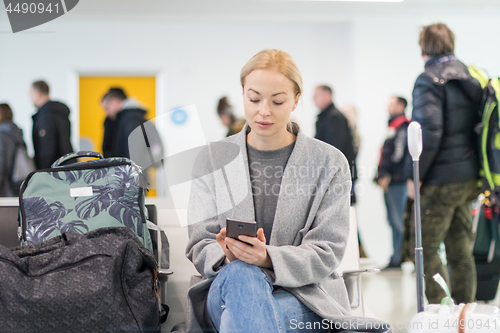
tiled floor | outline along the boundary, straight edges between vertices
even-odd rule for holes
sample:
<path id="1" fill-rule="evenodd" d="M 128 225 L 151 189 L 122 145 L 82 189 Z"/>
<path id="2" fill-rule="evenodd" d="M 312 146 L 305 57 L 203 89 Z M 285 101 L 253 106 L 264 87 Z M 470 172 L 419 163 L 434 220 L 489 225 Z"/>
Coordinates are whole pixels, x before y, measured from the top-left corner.
<path id="1" fill-rule="evenodd" d="M 383 271 L 375 274 L 365 274 L 362 279 L 362 288 L 365 305 L 367 309 L 366 314 L 368 316 L 372 315 L 378 318 L 392 323 L 395 333 L 406 333 L 405 325 L 409 324 L 412 318 L 417 312 L 417 304 L 415 275 L 413 272 L 413 264 L 409 263 L 404 265 L 402 270 Z M 500 307 L 500 290 L 496 298 L 491 304 Z"/>

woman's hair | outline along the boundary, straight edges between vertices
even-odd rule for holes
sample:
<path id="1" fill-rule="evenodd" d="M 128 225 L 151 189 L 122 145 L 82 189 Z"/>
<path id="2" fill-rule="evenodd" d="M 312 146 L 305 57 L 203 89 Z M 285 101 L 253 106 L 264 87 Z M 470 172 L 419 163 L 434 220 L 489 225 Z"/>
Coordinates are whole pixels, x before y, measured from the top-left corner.
<path id="1" fill-rule="evenodd" d="M 423 27 L 420 33 L 419 44 L 421 48 L 424 55 L 431 56 L 440 55 L 450 53 L 454 53 L 455 37 L 453 33 L 445 24 L 441 23 L 437 23 Z"/>
<path id="2" fill-rule="evenodd" d="M 290 55 L 286 52 L 274 49 L 268 49 L 260 52 L 253 56 L 245 65 L 242 69 L 240 76 L 240 80 L 242 87 L 244 87 L 245 79 L 252 71 L 261 69 L 264 70 L 274 70 L 283 75 L 293 82 L 295 95 L 298 93 L 302 94 L 303 89 L 302 76 L 296 64 Z"/>
<path id="3" fill-rule="evenodd" d="M 13 115 L 12 111 L 10 107 L 7 103 L 0 103 L 0 124 L 12 121 L 13 117 Z"/>
<path id="4" fill-rule="evenodd" d="M 229 102 L 227 96 L 223 96 L 225 97 L 220 98 L 218 103 L 217 110 L 217 114 L 221 117 L 225 115 L 230 116 L 231 122 L 231 123 L 235 123 L 236 119 L 233 113 L 233 108 L 231 104 Z"/>
<path id="5" fill-rule="evenodd" d="M 227 96 L 225 96 L 219 99 L 217 108 L 217 112 L 219 116 L 233 114 L 233 110 L 232 106 L 229 102 Z"/>

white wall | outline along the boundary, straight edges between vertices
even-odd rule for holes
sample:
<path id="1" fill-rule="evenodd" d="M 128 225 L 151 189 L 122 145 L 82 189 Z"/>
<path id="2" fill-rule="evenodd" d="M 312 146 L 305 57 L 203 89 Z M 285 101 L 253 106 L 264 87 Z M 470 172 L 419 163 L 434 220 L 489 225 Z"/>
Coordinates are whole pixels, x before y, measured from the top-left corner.
<path id="1" fill-rule="evenodd" d="M 161 72 L 165 74 L 166 85 L 162 97 L 165 101 L 165 111 L 181 106 L 195 104 L 205 125 L 205 136 L 211 141 L 220 139 L 226 133 L 215 112 L 218 98 L 228 94 L 238 114 L 243 115 L 239 72 L 246 61 L 257 52 L 265 48 L 279 48 L 291 53 L 301 69 L 305 82 L 302 106 L 294 116 L 302 121 L 308 134 L 313 135 L 315 111 L 312 99 L 314 85 L 326 82 L 338 88 L 339 101 L 353 98 L 351 70 L 347 65 L 352 57 L 349 36 L 350 25 L 345 23 L 320 24 L 316 23 L 291 24 L 238 24 L 210 23 L 200 24 L 186 23 L 106 21 L 100 22 L 75 20 L 69 21 L 63 19 L 50 24 L 47 29 L 55 32 L 41 33 L 1 34 L 2 49 L 12 52 L 0 52 L 0 100 L 9 102 L 14 109 L 16 122 L 25 129 L 25 139 L 30 143 L 31 114 L 34 110 L 29 101 L 27 93 L 30 82 L 39 78 L 45 78 L 50 84 L 53 98 L 69 103 L 74 117 L 78 115 L 78 105 L 73 102 L 75 73 L 148 73 Z M 72 132 L 78 134 L 78 127 L 75 121 Z M 78 144 L 75 136 L 74 145 Z"/>
<path id="2" fill-rule="evenodd" d="M 128 16 L 122 19 L 117 16 L 100 20 L 68 15 L 27 32 L 15 34 L 7 33 L 10 28 L 4 12 L 0 13 L 0 100 L 10 103 L 15 113 L 15 121 L 23 128 L 26 141 L 31 145 L 31 115 L 33 111 L 27 92 L 30 82 L 43 77 L 50 83 L 53 98 L 67 102 L 72 110 L 74 145 L 78 145 L 78 113 L 76 73 L 164 73 L 166 84 L 159 93 L 164 102 L 164 112 L 183 105 L 196 104 L 204 126 L 206 137 L 210 142 L 224 137 L 225 131 L 215 114 L 217 99 L 228 94 L 239 115 L 243 114 L 239 73 L 244 63 L 254 54 L 264 48 L 278 48 L 288 51 L 295 59 L 303 74 L 305 91 L 299 108 L 293 116 L 299 120 L 308 135 L 314 135 L 314 122 L 317 113 L 312 101 L 313 87 L 321 83 L 331 84 L 335 91 L 335 99 L 338 107 L 353 102 L 359 109 L 359 130 L 363 139 L 358 162 L 360 173 L 357 211 L 361 236 L 369 254 L 382 262 L 390 257 L 391 249 L 390 231 L 385 220 L 385 211 L 381 191 L 373 185 L 374 168 L 378 160 L 379 149 L 384 139 L 387 118 L 386 109 L 388 98 L 395 93 L 410 98 L 414 79 L 424 69 L 417 45 L 419 26 L 438 21 L 447 22 L 457 35 L 457 55 L 466 62 L 476 64 L 489 70 L 490 75 L 500 75 L 499 45 L 494 39 L 500 28 L 498 8 L 491 12 L 484 8 L 476 14 L 467 6 L 441 7 L 438 15 L 431 2 L 424 2 L 417 12 L 392 12 L 371 14 L 367 10 L 358 15 L 354 12 L 344 21 L 329 21 L 324 16 L 320 23 L 313 18 L 299 22 L 285 19 L 272 23 L 272 14 L 264 20 L 254 17 L 238 22 L 197 22 L 188 19 L 184 22 L 154 18 Z M 293 13 L 295 18 L 301 13 Z"/>

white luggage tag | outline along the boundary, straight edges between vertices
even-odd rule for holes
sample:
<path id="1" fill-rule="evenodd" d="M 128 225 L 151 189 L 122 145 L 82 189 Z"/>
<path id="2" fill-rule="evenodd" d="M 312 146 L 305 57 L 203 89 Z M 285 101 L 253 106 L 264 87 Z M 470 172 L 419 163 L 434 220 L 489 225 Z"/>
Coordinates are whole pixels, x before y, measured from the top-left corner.
<path id="1" fill-rule="evenodd" d="M 87 187 L 71 188 L 70 191 L 70 196 L 73 197 L 83 197 L 92 196 L 93 194 L 93 190 L 91 186 Z"/>

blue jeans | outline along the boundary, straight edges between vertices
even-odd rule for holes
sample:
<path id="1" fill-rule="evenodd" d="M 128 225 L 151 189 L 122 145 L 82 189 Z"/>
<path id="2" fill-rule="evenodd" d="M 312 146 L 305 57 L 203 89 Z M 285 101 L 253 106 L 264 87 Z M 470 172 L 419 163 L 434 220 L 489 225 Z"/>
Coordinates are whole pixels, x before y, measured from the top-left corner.
<path id="1" fill-rule="evenodd" d="M 320 328 L 322 318 L 304 305 L 292 295 L 283 289 L 273 290 L 273 286 L 259 267 L 236 260 L 223 267 L 213 282 L 208 293 L 207 304 L 208 313 L 217 331 L 221 333 L 251 333 L 261 333 L 275 332 L 284 333 L 307 332 L 322 333 L 327 331 Z M 306 329 L 307 322 L 312 326 L 315 321 L 317 330 Z"/>
<path id="2" fill-rule="evenodd" d="M 388 191 L 384 193 L 384 197 L 387 211 L 387 215 L 388 221 L 392 229 L 393 239 L 393 253 L 390 264 L 393 265 L 400 265 L 402 255 L 401 255 L 403 239 L 404 224 L 403 219 L 407 198 L 407 187 L 406 183 L 398 183 L 394 184 L 389 184 Z"/>

